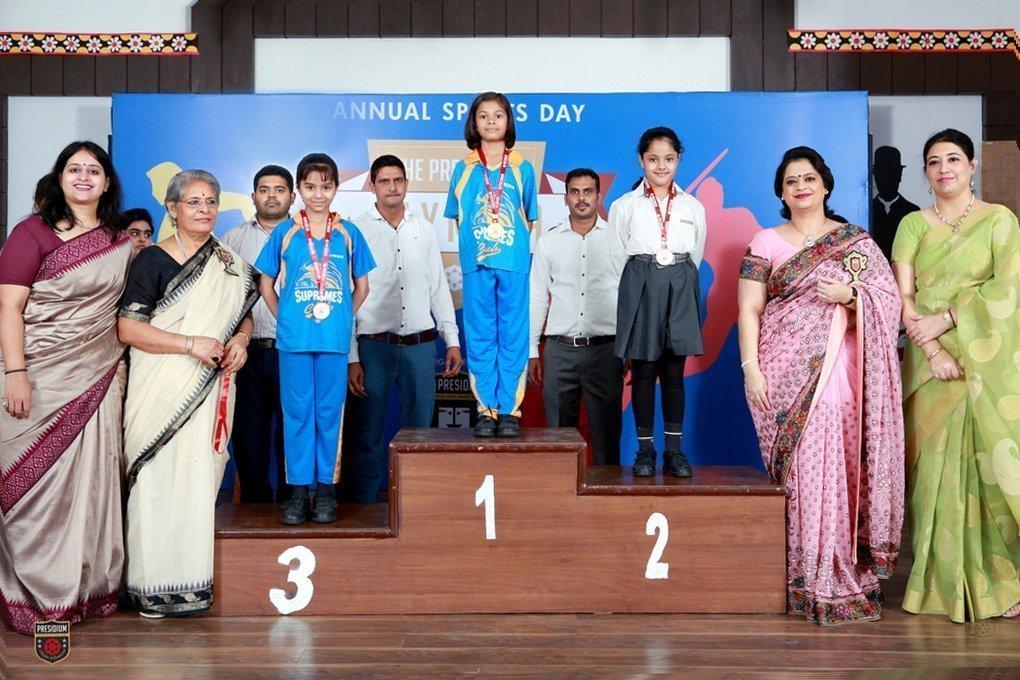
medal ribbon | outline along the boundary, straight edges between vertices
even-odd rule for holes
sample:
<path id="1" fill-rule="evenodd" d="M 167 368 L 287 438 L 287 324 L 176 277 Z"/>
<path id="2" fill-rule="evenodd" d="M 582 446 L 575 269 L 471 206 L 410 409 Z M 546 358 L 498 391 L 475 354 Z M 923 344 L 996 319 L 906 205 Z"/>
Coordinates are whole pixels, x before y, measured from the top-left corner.
<path id="1" fill-rule="evenodd" d="M 480 147 L 477 151 L 481 161 L 486 192 L 487 203 L 492 213 L 492 221 L 497 223 L 499 215 L 502 195 L 504 190 L 505 180 L 510 151 L 504 147 L 501 161 L 498 181 L 496 190 L 494 192 L 488 173 L 487 163 L 484 154 Z"/>
<path id="2" fill-rule="evenodd" d="M 231 374 L 225 371 L 222 374 L 222 384 L 217 406 L 212 446 L 215 453 L 219 454 L 225 451 L 227 442 L 229 438 L 228 407 L 228 400 L 231 381 Z"/>
<path id="3" fill-rule="evenodd" d="M 677 193 L 675 187 L 671 184 L 666 205 L 666 213 L 664 219 L 660 209 L 658 200 L 651 185 L 646 182 L 645 189 L 645 194 L 652 199 L 657 218 L 660 228 L 661 247 L 664 251 L 668 248 L 667 242 L 669 221 L 671 216 L 671 204 L 673 199 Z"/>
<path id="4" fill-rule="evenodd" d="M 301 210 L 300 214 L 310 257 L 318 288 L 317 300 L 323 303 L 326 299 L 325 291 L 328 273 L 328 267 L 330 256 L 330 247 L 334 213 L 329 212 L 324 237 L 323 255 L 320 262 L 315 249 L 310 224 L 305 210 Z"/>

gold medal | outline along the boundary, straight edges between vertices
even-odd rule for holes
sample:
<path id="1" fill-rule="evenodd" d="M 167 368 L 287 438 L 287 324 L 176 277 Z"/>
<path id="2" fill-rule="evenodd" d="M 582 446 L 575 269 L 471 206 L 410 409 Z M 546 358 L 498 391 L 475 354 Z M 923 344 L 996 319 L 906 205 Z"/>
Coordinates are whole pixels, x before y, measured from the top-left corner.
<path id="1" fill-rule="evenodd" d="M 505 230 L 502 224 L 497 221 L 489 224 L 485 231 L 486 239 L 493 241 L 501 241 L 505 234 Z"/>

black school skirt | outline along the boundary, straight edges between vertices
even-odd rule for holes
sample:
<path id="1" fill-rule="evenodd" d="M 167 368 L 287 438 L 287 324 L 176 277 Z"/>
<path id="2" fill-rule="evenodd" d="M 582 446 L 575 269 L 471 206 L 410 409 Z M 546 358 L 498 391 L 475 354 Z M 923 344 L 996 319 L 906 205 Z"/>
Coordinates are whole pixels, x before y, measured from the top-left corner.
<path id="1" fill-rule="evenodd" d="M 657 360 L 667 347 L 677 356 L 702 355 L 703 343 L 701 330 L 699 281 L 697 268 L 686 254 L 678 254 L 675 264 L 661 268 L 650 255 L 632 256 L 625 265 L 619 286 L 617 314 L 617 331 L 614 352 L 620 358 L 651 361 Z"/>

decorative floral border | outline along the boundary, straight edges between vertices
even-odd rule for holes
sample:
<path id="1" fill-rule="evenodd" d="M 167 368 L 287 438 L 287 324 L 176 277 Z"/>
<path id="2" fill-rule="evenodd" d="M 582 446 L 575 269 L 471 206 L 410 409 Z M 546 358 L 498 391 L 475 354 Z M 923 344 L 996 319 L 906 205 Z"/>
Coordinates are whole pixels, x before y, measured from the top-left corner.
<path id="1" fill-rule="evenodd" d="M 851 29 L 847 30 L 788 30 L 788 50 L 793 52 L 808 51 L 822 52 L 843 51 L 899 53 L 938 52 L 1001 52 L 1012 51 L 1020 60 L 1020 48 L 1016 31 L 1012 29 L 950 29 L 912 30 Z"/>
<path id="2" fill-rule="evenodd" d="M 83 33 L 46 33 L 0 32 L 0 56 L 23 55 L 133 56 L 156 55 L 194 56 L 199 54 L 197 33 L 121 33 L 117 34 Z"/>

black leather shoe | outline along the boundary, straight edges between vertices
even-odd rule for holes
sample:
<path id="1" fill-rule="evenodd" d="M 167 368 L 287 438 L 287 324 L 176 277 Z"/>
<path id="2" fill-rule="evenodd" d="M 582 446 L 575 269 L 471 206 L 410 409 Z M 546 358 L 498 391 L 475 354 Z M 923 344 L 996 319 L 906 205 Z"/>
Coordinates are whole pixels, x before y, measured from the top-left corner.
<path id="1" fill-rule="evenodd" d="M 666 451 L 664 454 L 664 473 L 670 476 L 684 478 L 688 478 L 692 477 L 692 469 L 684 453 L 680 451 Z"/>
<path id="2" fill-rule="evenodd" d="M 480 437 L 492 437 L 496 436 L 497 426 L 497 420 L 487 415 L 485 416 L 480 416 L 474 428 L 473 436 Z"/>
<path id="3" fill-rule="evenodd" d="M 316 495 L 311 518 L 314 523 L 331 523 L 336 521 L 337 517 L 337 500 L 331 496 L 326 494 Z"/>
<path id="4" fill-rule="evenodd" d="M 281 518 L 282 523 L 288 525 L 299 525 L 304 523 L 308 520 L 309 510 L 309 504 L 307 496 L 298 498 L 292 498 L 284 503 Z"/>
<path id="5" fill-rule="evenodd" d="M 632 469 L 633 476 L 638 477 L 650 477 L 655 475 L 655 467 L 656 453 L 653 451 L 638 451 Z"/>
<path id="6" fill-rule="evenodd" d="M 519 418 L 508 415 L 500 415 L 498 420 L 497 431 L 496 433 L 498 437 L 519 437 L 521 433 L 520 429 Z"/>

